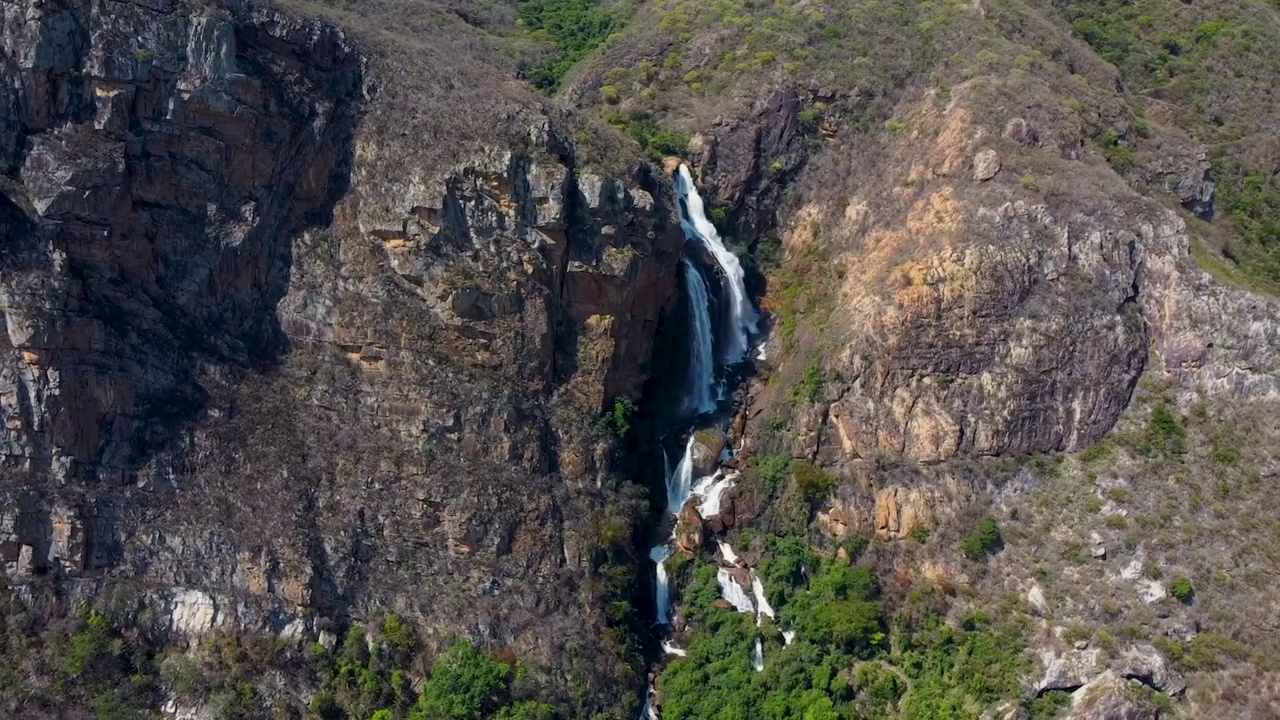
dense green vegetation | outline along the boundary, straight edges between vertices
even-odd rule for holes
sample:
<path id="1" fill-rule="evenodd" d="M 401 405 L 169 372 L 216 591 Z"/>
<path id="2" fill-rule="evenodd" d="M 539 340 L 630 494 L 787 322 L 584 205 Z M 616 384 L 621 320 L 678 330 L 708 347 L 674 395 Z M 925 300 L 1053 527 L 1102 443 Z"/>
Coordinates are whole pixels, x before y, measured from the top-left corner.
<path id="1" fill-rule="evenodd" d="M 598 0 L 519 0 L 516 5 L 519 21 L 539 38 L 548 42 L 555 49 L 551 56 L 531 69 L 529 79 L 537 88 L 552 92 L 572 66 L 594 50 L 613 33 L 621 28 L 623 22 L 617 13 L 600 7 Z"/>
<path id="2" fill-rule="evenodd" d="M 689 656 L 671 661 L 659 678 L 664 720 L 791 720 L 837 720 L 866 717 L 941 718 L 973 718 L 996 700 L 1021 698 L 1020 675 L 1028 667 L 1017 635 L 994 627 L 987 618 L 974 615 L 955 628 L 944 622 L 945 600 L 930 590 L 915 591 L 907 608 L 886 608 L 871 568 L 857 563 L 857 550 L 842 559 L 820 555 L 795 535 L 763 537 L 766 551 L 757 569 L 779 619 L 757 627 L 754 616 L 714 606 L 719 593 L 714 566 L 700 561 L 685 570 L 681 599 L 692 628 L 683 639 Z M 763 671 L 752 668 L 752 648 L 759 637 L 763 650 Z M 795 631 L 794 641 L 786 645 L 781 631 Z"/>
<path id="3" fill-rule="evenodd" d="M 616 112 L 605 113 L 604 119 L 612 125 L 632 137 L 651 158 L 656 161 L 669 156 L 684 157 L 688 154 L 689 137 L 683 134 L 669 129 L 660 128 L 652 114 L 646 113 L 625 114 Z"/>

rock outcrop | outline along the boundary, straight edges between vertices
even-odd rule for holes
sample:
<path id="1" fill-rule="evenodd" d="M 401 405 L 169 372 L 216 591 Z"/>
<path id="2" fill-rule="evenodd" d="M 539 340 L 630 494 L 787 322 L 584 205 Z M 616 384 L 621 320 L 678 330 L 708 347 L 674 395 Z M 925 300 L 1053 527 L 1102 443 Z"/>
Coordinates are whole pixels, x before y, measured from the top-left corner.
<path id="1" fill-rule="evenodd" d="M 1101 675 L 1088 684 L 1080 688 L 1073 693 L 1069 717 L 1073 720 L 1157 720 L 1160 716 L 1158 709 L 1138 691 L 1136 684 L 1125 680 L 1114 673 L 1108 672 Z"/>

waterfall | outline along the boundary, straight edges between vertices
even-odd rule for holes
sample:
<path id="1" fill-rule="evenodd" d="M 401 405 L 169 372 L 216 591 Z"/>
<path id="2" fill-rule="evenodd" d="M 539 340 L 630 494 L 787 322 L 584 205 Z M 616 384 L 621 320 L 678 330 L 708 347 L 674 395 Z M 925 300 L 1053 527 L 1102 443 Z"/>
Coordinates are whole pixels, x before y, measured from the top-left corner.
<path id="1" fill-rule="evenodd" d="M 662 640 L 661 647 L 665 653 L 678 657 L 683 657 L 687 656 L 687 651 L 676 646 L 667 640 Z"/>
<path id="2" fill-rule="evenodd" d="M 715 227 L 706 217 L 702 200 L 685 165 L 681 163 L 675 178 L 676 190 L 680 197 L 681 224 L 688 240 L 701 242 L 713 256 L 720 267 L 729 295 L 729 342 L 723 355 L 727 363 L 734 363 L 743 359 L 748 349 L 749 336 L 757 331 L 757 314 L 746 292 L 743 269 L 737 257 L 725 247 Z"/>
<path id="3" fill-rule="evenodd" d="M 651 684 L 646 691 L 645 701 L 640 715 L 638 720 L 659 720 L 659 717 L 654 709 L 652 705 L 654 690 Z"/>
<path id="4" fill-rule="evenodd" d="M 764 665 L 761 638 L 757 636 L 752 653 L 752 664 L 755 671 L 760 672 L 764 670 Z"/>
<path id="5" fill-rule="evenodd" d="M 691 320 L 689 326 L 690 365 L 689 370 L 689 392 L 686 398 L 685 410 L 696 415 L 716 410 L 716 401 L 713 394 L 715 384 L 714 333 L 710 313 L 710 294 L 705 280 L 697 268 L 688 257 L 683 260 L 686 290 L 689 298 Z"/>
<path id="6" fill-rule="evenodd" d="M 755 609 L 751 599 L 744 590 L 733 577 L 729 570 L 720 567 L 717 572 L 717 581 L 721 589 L 722 597 L 726 600 L 739 612 L 754 614 Z"/>
<path id="7" fill-rule="evenodd" d="M 716 542 L 725 562 L 732 564 L 736 564 L 738 561 L 738 557 L 730 544 L 717 539 Z"/>
<path id="8" fill-rule="evenodd" d="M 702 502 L 699 508 L 699 514 L 706 519 L 719 514 L 724 493 L 733 487 L 737 474 L 735 473 L 723 476 L 715 475 L 702 479 L 694 488 L 692 493 L 703 498 Z"/>
<path id="9" fill-rule="evenodd" d="M 692 453 L 695 442 L 695 436 L 691 433 L 688 439 L 684 454 L 673 472 L 667 476 L 667 513 L 677 517 L 690 496 L 692 484 Z"/>
<path id="10" fill-rule="evenodd" d="M 753 593 L 758 611 L 757 621 L 759 625 L 763 616 L 767 616 L 772 619 L 776 619 L 775 613 L 765 596 L 763 584 L 753 570 L 751 574 Z"/>
<path id="11" fill-rule="evenodd" d="M 664 562 L 670 554 L 670 546 L 666 543 L 652 547 L 649 558 L 655 563 L 656 571 L 655 596 L 655 617 L 654 624 L 659 626 L 669 624 L 670 620 L 670 593 L 668 577 L 665 569 Z"/>

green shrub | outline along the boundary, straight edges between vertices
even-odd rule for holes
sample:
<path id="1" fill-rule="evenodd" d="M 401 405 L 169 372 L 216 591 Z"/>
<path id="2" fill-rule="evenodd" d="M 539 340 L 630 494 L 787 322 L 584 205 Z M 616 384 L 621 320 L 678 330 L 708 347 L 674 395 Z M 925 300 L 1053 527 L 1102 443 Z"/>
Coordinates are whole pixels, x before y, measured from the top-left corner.
<path id="1" fill-rule="evenodd" d="M 1133 167 L 1136 161 L 1134 151 L 1121 135 L 1114 131 L 1108 130 L 1103 132 L 1095 139 L 1108 163 L 1119 173 L 1123 174 Z"/>
<path id="2" fill-rule="evenodd" d="M 799 494 L 806 502 L 811 503 L 825 499 L 835 487 L 836 479 L 834 475 L 811 463 L 804 461 L 799 461 L 792 464 L 792 473 Z"/>
<path id="3" fill-rule="evenodd" d="M 606 418 L 606 423 L 611 431 L 619 438 L 625 438 L 632 431 L 632 424 L 631 420 L 634 410 L 634 403 L 627 397 L 616 398 L 610 411 Z"/>
<path id="4" fill-rule="evenodd" d="M 678 132 L 669 130 L 660 130 L 652 135 L 649 139 L 646 146 L 650 154 L 656 157 L 676 156 L 682 157 L 687 155 L 690 140 L 688 136 Z"/>
<path id="5" fill-rule="evenodd" d="M 533 701 L 519 701 L 503 708 L 495 715 L 495 720 L 555 720 L 556 712 L 554 708 L 547 704 Z"/>
<path id="6" fill-rule="evenodd" d="M 412 628 L 396 613 L 388 612 L 384 616 L 381 632 L 382 639 L 386 641 L 391 647 L 403 653 L 410 651 L 415 641 Z"/>
<path id="7" fill-rule="evenodd" d="M 909 534 L 910 538 L 918 543 L 922 544 L 926 543 L 930 534 L 929 529 L 922 525 L 915 525 Z"/>
<path id="8" fill-rule="evenodd" d="M 424 686 L 418 703 L 411 716 L 416 720 L 480 720 L 501 705 L 500 695 L 507 689 L 510 666 L 490 660 L 469 642 L 458 642 L 443 652 L 433 663 L 430 677 Z"/>
<path id="9" fill-rule="evenodd" d="M 1186 431 L 1172 412 L 1167 404 L 1162 402 L 1153 409 L 1139 448 L 1145 454 L 1152 457 L 1184 454 L 1186 450 Z"/>
<path id="10" fill-rule="evenodd" d="M 997 552 L 1003 547 L 1003 541 L 997 521 L 991 516 L 986 516 L 980 520 L 977 529 L 973 532 L 964 536 L 961 541 L 961 550 L 966 557 L 974 561 L 980 561 L 988 556 Z"/>
<path id="11" fill-rule="evenodd" d="M 771 494 L 775 492 L 782 481 L 786 479 L 790 471 L 792 459 L 788 453 L 770 453 L 758 456 L 753 456 L 750 461 L 750 467 L 756 469 L 769 488 Z"/>
<path id="12" fill-rule="evenodd" d="M 792 401 L 797 402 L 805 402 L 809 403 L 816 402 L 821 396 L 825 381 L 821 367 L 816 360 L 810 360 L 806 365 L 800 381 L 792 390 Z"/>
<path id="13" fill-rule="evenodd" d="M 1173 579 L 1170 584 L 1170 592 L 1176 599 L 1185 604 L 1191 604 L 1194 599 L 1194 589 L 1190 580 L 1182 575 Z"/>

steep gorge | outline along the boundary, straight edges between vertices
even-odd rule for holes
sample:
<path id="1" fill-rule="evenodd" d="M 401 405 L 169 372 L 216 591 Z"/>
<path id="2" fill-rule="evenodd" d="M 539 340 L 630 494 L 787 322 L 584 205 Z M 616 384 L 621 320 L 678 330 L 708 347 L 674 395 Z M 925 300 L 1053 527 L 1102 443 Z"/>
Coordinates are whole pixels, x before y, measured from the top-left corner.
<path id="1" fill-rule="evenodd" d="M 752 622 L 726 659 L 771 682 L 777 668 L 819 645 L 797 614 L 821 615 L 807 567 L 831 572 L 850 616 L 874 603 L 911 621 L 922 588 L 948 596 L 941 613 L 953 629 L 991 608 L 1038 646 L 1024 689 L 1002 688 L 1002 699 L 1097 687 L 1122 696 L 1127 676 L 1176 695 L 1166 669 L 1201 651 L 1194 632 L 1266 650 L 1271 640 L 1238 619 L 1231 596 L 1267 613 L 1265 524 L 1234 520 L 1276 472 L 1270 420 L 1280 392 L 1280 330 L 1276 302 L 1214 280 L 1192 262 L 1214 187 L 1198 143 L 1159 121 L 1145 129 L 1112 68 L 1019 3 L 947 6 L 944 24 L 908 19 L 907 50 L 933 27 L 965 29 L 912 57 L 952 57 L 929 78 L 887 71 L 897 52 L 876 35 L 839 74 L 796 62 L 729 81 L 738 95 L 717 98 L 713 49 L 749 23 L 642 22 L 586 63 L 556 101 L 537 96 L 434 5 L 399 36 L 328 8 L 320 19 L 255 6 L 69 2 L 8 5 L 1 26 L 0 189 L 0 408 L 0 557 L 14 604 L 36 609 L 40 629 L 91 605 L 154 648 L 215 648 L 240 630 L 280 639 L 284 667 L 253 681 L 292 713 L 321 695 L 304 655 L 370 645 L 376 666 L 383 612 L 409 620 L 423 658 L 468 639 L 520 671 L 516 697 L 548 701 L 565 717 L 624 717 L 639 709 L 645 669 L 662 656 L 673 678 L 707 657 L 692 647 L 742 609 Z M 586 119 L 599 99 L 609 123 L 650 122 L 649 110 L 692 134 L 686 161 L 661 173 L 621 136 Z M 1259 659 L 1233 655 L 1191 679 L 1192 712 L 1273 700 L 1232 698 L 1224 673 L 1270 672 Z M 5 712 L 41 717 L 89 705 L 38 682 L 26 700 L 3 694 Z M 955 549 L 980 512 L 1000 519 L 1006 550 L 977 560 Z M 827 44 L 843 40 L 820 25 L 867 18 L 824 5 L 748 9 L 811 24 Z M 1189 454 L 1152 449 L 1159 410 L 1203 434 Z M 1159 564 L 1196 579 L 1199 607 L 1175 607 L 1159 579 Z M 1125 174 L 1095 130 L 1124 127 L 1140 158 Z M 890 715 L 862 685 L 840 712 Z M 751 346 L 760 296 L 772 334 L 757 356 Z M 859 668 L 903 662 L 872 641 Z M 1223 430 L 1253 419 L 1249 448 L 1235 449 Z M 854 597 L 872 570 L 884 596 Z M 1189 526 L 1225 529 L 1190 548 Z M 751 352 L 755 377 L 725 368 Z M 803 662 L 851 677 L 825 654 Z M 689 38 L 644 44 L 683 23 Z M 667 424 L 704 428 L 681 443 Z M 1102 631 L 1121 625 L 1133 636 L 1104 642 Z M 663 436 L 674 467 L 657 469 Z M 902 713 L 924 692 L 893 697 Z M 1079 649 L 1085 623 L 1102 628 Z M 798 574 L 775 569 L 799 556 Z"/>

